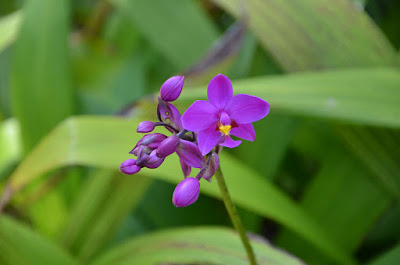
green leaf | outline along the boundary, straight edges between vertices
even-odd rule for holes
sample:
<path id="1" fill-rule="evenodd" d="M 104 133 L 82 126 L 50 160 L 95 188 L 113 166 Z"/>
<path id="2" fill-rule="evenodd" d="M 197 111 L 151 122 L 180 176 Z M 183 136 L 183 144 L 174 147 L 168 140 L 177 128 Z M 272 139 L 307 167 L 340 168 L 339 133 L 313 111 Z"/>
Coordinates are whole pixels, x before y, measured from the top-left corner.
<path id="1" fill-rule="evenodd" d="M 147 190 L 150 180 L 137 175 L 127 177 L 119 173 L 106 171 L 92 177 L 88 184 L 82 191 L 82 193 L 73 211 L 64 235 L 64 243 L 68 244 L 81 260 L 87 261 L 107 244 L 110 239 L 115 233 L 126 216 L 136 207 L 143 195 Z M 73 235 L 69 235 L 70 231 Z"/>
<path id="2" fill-rule="evenodd" d="M 147 265 L 163 263 L 186 263 L 195 264 L 199 263 L 214 264 L 218 264 L 243 265 L 248 264 L 247 257 L 239 238 L 232 230 L 223 228 L 207 228 L 191 228 L 168 230 L 147 235 L 134 239 L 106 253 L 97 260 L 92 263 L 92 265 L 123 264 L 136 264 Z M 305 264 L 296 258 L 278 249 L 273 247 L 267 242 L 261 242 L 255 239 L 251 241 L 260 265 L 272 264 L 277 265 L 281 264 L 286 265 Z"/>
<path id="3" fill-rule="evenodd" d="M 367 264 L 370 265 L 391 265 L 400 263 L 400 244 L 397 245 L 388 251 L 377 258 L 373 261 Z"/>
<path id="4" fill-rule="evenodd" d="M 331 119 L 360 124 L 383 126 L 395 128 L 400 128 L 400 109 L 397 104 L 400 100 L 400 71 L 393 68 L 372 68 L 368 69 L 358 69 L 336 70 L 314 73 L 295 74 L 275 77 L 260 77 L 234 81 L 234 94 L 245 93 L 260 97 L 268 101 L 271 106 L 271 113 L 279 111 L 291 114 Z M 203 87 L 192 89 L 183 90 L 180 99 L 192 102 L 198 99 L 205 99 L 207 90 Z"/>
<path id="5" fill-rule="evenodd" d="M 21 16 L 22 16 L 21 12 L 16 12 L 14 13 L 0 18 L 0 53 L 15 40 L 18 31 L 20 26 Z"/>
<path id="6" fill-rule="evenodd" d="M 220 6 L 237 17 L 248 17 L 249 27 L 258 38 L 266 50 L 270 52 L 283 68 L 288 72 L 316 69 L 323 69 L 335 67 L 364 66 L 383 66 L 395 64 L 395 51 L 383 34 L 377 28 L 366 14 L 350 1 L 344 0 L 333 1 L 325 0 L 314 0 L 304 1 L 300 0 L 288 1 L 273 0 L 269 1 L 248 0 L 244 2 L 239 0 L 213 0 Z"/>
<path id="7" fill-rule="evenodd" d="M 11 74 L 12 107 L 15 115 L 20 121 L 23 143 L 25 152 L 29 151 L 39 140 L 43 136 L 60 121 L 72 113 L 73 107 L 72 85 L 68 60 L 68 49 L 67 45 L 68 29 L 68 1 L 59 1 L 45 0 L 43 1 L 25 1 L 23 11 L 24 16 L 18 38 L 15 45 Z"/>
<path id="8" fill-rule="evenodd" d="M 46 264 L 69 265 L 78 265 L 79 263 L 56 245 L 46 240 L 23 225 L 6 216 L 1 216 L 0 221 L 0 235 L 1 239 L 0 248 L 0 258 L 1 264 L 8 265 L 29 265 Z"/>
<path id="9" fill-rule="evenodd" d="M 321 144 L 323 150 L 330 149 L 329 153 L 324 157 L 324 154 L 319 154 L 322 159 L 322 165 L 318 174 L 307 187 L 301 203 L 308 213 L 314 217 L 318 222 L 326 227 L 334 241 L 349 253 L 351 253 L 357 249 L 363 240 L 365 235 L 391 202 L 392 197 L 388 194 L 380 187 L 376 185 L 373 178 L 367 170 L 356 159 L 349 155 L 346 151 L 334 146 Z M 279 242 L 288 249 L 313 264 L 317 264 L 315 260 L 322 259 L 319 264 L 326 264 L 328 262 L 315 253 L 315 248 L 311 246 L 288 231 L 286 231 L 279 236 Z M 312 138 L 317 141 L 318 136 Z M 310 130 L 310 135 L 315 135 Z"/>
<path id="10" fill-rule="evenodd" d="M 2 173 L 20 158 L 21 153 L 20 140 L 20 130 L 18 122 L 14 119 L 9 119 L 0 123 L 0 147 L 1 145 L 0 152 L 0 174 Z"/>
<path id="11" fill-rule="evenodd" d="M 196 1 L 188 1 L 172 0 L 168 1 L 148 0 L 111 0 L 110 2 L 115 5 L 115 8 L 130 18 L 132 22 L 136 25 L 137 29 L 143 33 L 144 37 L 172 63 L 179 69 L 183 69 L 198 60 L 207 50 L 213 42 L 217 39 L 218 35 L 214 26 L 200 7 Z"/>
<path id="12" fill-rule="evenodd" d="M 51 133 L 44 140 L 19 166 L 10 179 L 10 189 L 17 191 L 43 173 L 60 166 L 76 164 L 111 168 L 116 169 L 122 161 L 130 156 L 127 153 L 140 138 L 140 134 L 133 134 L 140 120 L 136 119 L 132 121 L 118 118 L 104 117 L 81 117 L 67 120 Z M 256 172 L 239 161 L 226 154 L 222 154 L 221 161 L 231 194 L 235 202 L 239 205 L 263 216 L 271 218 L 283 224 L 313 244 L 323 253 L 342 264 L 352 264 L 351 260 L 343 253 L 339 247 L 332 242 L 321 227 L 282 192 L 269 182 L 260 177 Z M 143 170 L 141 174 L 173 183 L 177 183 L 182 179 L 175 174 L 180 167 L 177 157 L 173 156 L 165 161 L 158 170 Z M 220 195 L 216 184 L 203 183 L 201 191 L 218 199 Z"/>
<path id="13" fill-rule="evenodd" d="M 370 128 L 358 126 L 338 126 L 335 128 L 358 158 L 374 173 L 374 176 L 378 183 L 390 194 L 400 200 L 400 168 L 398 165 L 397 161 L 400 156 L 400 143 L 398 140 L 398 135 L 396 131 L 391 130 L 384 128 Z"/>

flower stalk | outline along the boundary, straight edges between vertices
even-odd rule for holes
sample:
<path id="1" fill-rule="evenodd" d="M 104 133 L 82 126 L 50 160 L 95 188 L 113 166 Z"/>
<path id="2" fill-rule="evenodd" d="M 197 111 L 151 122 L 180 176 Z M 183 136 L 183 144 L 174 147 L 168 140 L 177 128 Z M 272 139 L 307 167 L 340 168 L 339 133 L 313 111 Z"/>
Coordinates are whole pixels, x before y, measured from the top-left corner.
<path id="1" fill-rule="evenodd" d="M 224 203 L 229 215 L 232 222 L 240 237 L 245 249 L 247 253 L 248 258 L 251 265 L 257 265 L 257 264 L 254 252 L 251 246 L 242 223 L 240 217 L 232 200 L 228 191 L 228 189 L 221 170 L 221 166 L 220 165 L 214 175 L 217 181 Z"/>

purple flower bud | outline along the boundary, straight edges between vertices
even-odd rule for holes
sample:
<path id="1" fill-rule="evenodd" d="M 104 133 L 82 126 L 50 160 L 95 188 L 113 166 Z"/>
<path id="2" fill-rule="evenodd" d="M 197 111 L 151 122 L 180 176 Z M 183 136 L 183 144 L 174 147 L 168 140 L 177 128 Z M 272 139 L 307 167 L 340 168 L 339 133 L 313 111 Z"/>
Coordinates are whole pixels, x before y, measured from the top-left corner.
<path id="1" fill-rule="evenodd" d="M 157 148 L 160 143 L 168 137 L 163 134 L 157 133 L 152 133 L 154 134 L 149 134 L 142 137 L 138 142 L 134 148 L 129 153 L 133 154 L 137 156 L 138 151 L 138 147 L 143 145 L 153 149 Z"/>
<path id="2" fill-rule="evenodd" d="M 210 161 L 208 163 L 208 167 L 203 176 L 202 177 L 208 181 L 210 181 L 212 176 L 214 175 L 219 166 L 220 161 L 219 158 L 218 154 L 213 152 L 211 156 L 210 158 L 209 156 Z"/>
<path id="3" fill-rule="evenodd" d="M 153 131 L 155 127 L 155 123 L 150 121 L 143 121 L 140 123 L 139 124 L 137 128 L 137 132 L 140 133 L 147 133 Z"/>
<path id="4" fill-rule="evenodd" d="M 156 153 L 158 157 L 165 157 L 175 152 L 179 144 L 179 137 L 175 134 L 172 135 L 160 143 L 160 144 L 157 149 L 157 151 Z"/>
<path id="5" fill-rule="evenodd" d="M 182 89 L 184 82 L 184 77 L 182 76 L 173 76 L 166 80 L 161 87 L 160 92 L 160 93 L 162 100 L 167 101 L 175 101 L 179 96 L 182 90 Z"/>
<path id="6" fill-rule="evenodd" d="M 163 162 L 165 158 L 166 157 L 163 157 L 161 158 L 156 155 L 157 150 L 153 150 L 150 154 L 147 160 L 144 165 L 148 168 L 154 169 L 155 168 L 159 167 Z"/>
<path id="7" fill-rule="evenodd" d="M 200 186 L 200 181 L 195 178 L 189 177 L 191 178 L 186 178 L 178 184 L 174 191 L 172 199 L 174 206 L 179 207 L 185 207 L 192 204 L 197 201 L 197 200 L 199 196 Z"/>
<path id="8" fill-rule="evenodd" d="M 141 168 L 140 167 L 136 165 L 136 160 L 134 159 L 126 159 L 120 166 L 120 172 L 124 174 L 131 175 L 136 173 L 140 171 Z"/>

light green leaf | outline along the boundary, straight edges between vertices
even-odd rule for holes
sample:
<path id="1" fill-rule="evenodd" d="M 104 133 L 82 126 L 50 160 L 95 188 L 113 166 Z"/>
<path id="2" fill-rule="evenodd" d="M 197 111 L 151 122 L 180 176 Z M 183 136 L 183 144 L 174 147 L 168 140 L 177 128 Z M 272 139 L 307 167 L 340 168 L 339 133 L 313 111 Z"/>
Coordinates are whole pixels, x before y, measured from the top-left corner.
<path id="1" fill-rule="evenodd" d="M 12 105 L 15 116 L 20 120 L 23 144 L 25 152 L 30 150 L 42 137 L 60 121 L 72 113 L 73 109 L 73 101 L 71 79 L 69 66 L 67 41 L 68 33 L 68 1 L 64 0 L 58 1 L 44 0 L 42 1 L 25 1 L 23 11 L 24 15 L 14 52 L 11 73 L 11 83 Z"/>
<path id="2" fill-rule="evenodd" d="M 232 230 L 224 228 L 218 228 L 189 228 L 168 230 L 147 235 L 134 239 L 106 253 L 91 264 L 96 265 L 121 264 L 125 265 L 132 264 L 150 265 L 164 263 L 185 263 L 195 264 L 200 263 L 226 265 L 244 265 L 248 264 L 247 257 L 239 238 Z M 254 239 L 252 245 L 255 251 L 259 265 L 296 265 L 305 264 L 298 259 L 278 249 L 271 246 L 268 242 L 264 242 Z"/>
<path id="3" fill-rule="evenodd" d="M 258 38 L 266 50 L 270 52 L 283 68 L 288 72 L 316 69 L 323 69 L 335 67 L 364 66 L 382 66 L 395 64 L 395 51 L 383 34 L 377 28 L 363 10 L 350 1 L 344 0 L 331 1 L 327 0 L 310 0 L 306 1 L 300 0 L 287 1 L 275 0 L 268 1 L 250 0 L 245 1 L 237 0 L 215 0 L 213 1 L 237 17 L 248 17 L 250 29 Z"/>
<path id="4" fill-rule="evenodd" d="M 17 161 L 20 157 L 21 153 L 20 140 L 20 133 L 19 126 L 18 122 L 14 119 L 10 119 L 4 121 L 0 123 L 0 147 L 1 145 L 0 152 L 0 174 L 6 169 L 13 163 Z"/>
<path id="5" fill-rule="evenodd" d="M 197 61 L 207 50 L 218 37 L 217 31 L 214 26 L 196 1 L 189 1 L 171 0 L 167 1 L 149 0 L 111 0 L 110 2 L 115 5 L 116 9 L 127 16 L 145 36 L 152 46 L 159 50 L 165 57 L 179 69 L 182 69 Z"/>
<path id="6" fill-rule="evenodd" d="M 22 16 L 21 12 L 16 12 L 14 13 L 0 18 L 0 53 L 9 45 L 14 41 L 17 35 L 18 30 L 19 30 L 21 18 Z"/>
<path id="7" fill-rule="evenodd" d="M 9 186 L 11 190 L 17 191 L 43 173 L 60 166 L 75 164 L 112 168 L 116 169 L 123 160 L 129 157 L 127 153 L 139 139 L 140 135 L 132 133 L 140 121 L 137 119 L 133 121 L 109 117 L 81 117 L 67 120 L 45 138 L 43 142 L 31 153 L 17 169 L 11 177 Z M 321 227 L 300 208 L 283 193 L 273 185 L 261 177 L 253 170 L 227 154 L 222 154 L 221 163 L 233 198 L 238 205 L 275 220 L 283 224 L 313 244 L 323 253 L 339 263 L 344 264 L 352 264 L 351 260 L 343 253 L 341 249 L 332 242 Z M 173 156 L 165 161 L 158 170 L 143 170 L 142 174 L 174 183 L 178 182 L 182 179 L 175 174 L 180 167 L 177 158 Z M 220 198 L 219 191 L 216 184 L 203 183 L 201 191 L 209 195 Z"/>
<path id="8" fill-rule="evenodd" d="M 69 265 L 78 265 L 79 263 L 56 245 L 46 240 L 23 225 L 6 216 L 1 216 L 0 221 L 0 235 L 1 239 L 0 248 L 0 260 L 2 265 L 29 265 L 46 264 Z"/>
<path id="9" fill-rule="evenodd" d="M 126 216 L 137 206 L 151 181 L 147 178 L 143 178 L 143 176 L 137 175 L 128 177 L 119 173 L 114 173 L 111 184 L 110 182 L 111 187 L 103 200 L 100 208 L 96 209 L 96 214 L 92 216 L 92 219 L 84 227 L 83 234 L 77 239 L 81 239 L 74 245 L 77 249 L 77 253 L 80 260 L 87 261 L 101 250 L 109 241 L 119 227 Z M 86 209 L 93 210 L 83 204 L 88 203 L 88 200 L 93 200 L 93 197 L 86 196 L 84 200 L 78 202 L 77 211 L 79 212 L 83 207 Z M 80 216 L 79 219 L 72 219 L 71 222 L 80 221 Z M 93 180 L 93 182 L 104 182 L 103 180 Z M 93 184 L 98 187 L 98 183 Z M 98 200 L 93 203 L 98 203 Z M 77 217 L 75 213 L 74 217 Z M 89 219 L 85 219 L 84 222 Z"/>
<path id="10" fill-rule="evenodd" d="M 235 94 L 244 93 L 258 96 L 268 101 L 271 106 L 271 113 L 279 111 L 291 114 L 331 119 L 360 124 L 384 126 L 396 128 L 400 128 L 400 109 L 397 105 L 400 101 L 400 71 L 393 68 L 370 68 L 364 69 L 335 70 L 313 73 L 296 74 L 274 77 L 263 77 L 251 78 L 243 80 L 233 81 Z M 192 101 L 206 98 L 206 88 L 200 88 L 183 90 L 180 100 Z"/>

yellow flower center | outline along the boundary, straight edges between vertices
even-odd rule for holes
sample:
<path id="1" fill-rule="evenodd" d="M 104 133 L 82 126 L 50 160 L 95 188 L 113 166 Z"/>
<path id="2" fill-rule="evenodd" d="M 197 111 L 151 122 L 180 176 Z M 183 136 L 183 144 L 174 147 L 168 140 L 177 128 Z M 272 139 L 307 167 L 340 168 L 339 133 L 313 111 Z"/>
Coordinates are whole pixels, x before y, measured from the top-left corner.
<path id="1" fill-rule="evenodd" d="M 219 131 L 225 135 L 226 136 L 228 136 L 231 129 L 231 125 L 222 125 L 222 123 L 219 127 Z"/>

